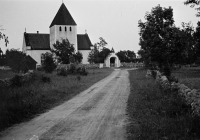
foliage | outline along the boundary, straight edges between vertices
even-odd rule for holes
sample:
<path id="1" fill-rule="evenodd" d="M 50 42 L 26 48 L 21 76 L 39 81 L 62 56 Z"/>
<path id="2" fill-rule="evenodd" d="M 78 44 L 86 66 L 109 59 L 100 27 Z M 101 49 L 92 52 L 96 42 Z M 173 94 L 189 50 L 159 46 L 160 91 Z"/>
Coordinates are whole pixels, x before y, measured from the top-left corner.
<path id="1" fill-rule="evenodd" d="M 0 115 L 1 113 L 0 120 L 0 131 L 1 131 L 15 124 L 26 121 L 31 119 L 37 115 L 43 113 L 48 110 L 62 103 L 67 101 L 86 89 L 95 83 L 99 81 L 110 74 L 114 70 L 108 69 L 95 69 L 96 72 L 95 77 L 91 74 L 93 70 L 89 70 L 88 76 L 81 79 L 81 82 L 77 82 L 77 75 L 70 75 L 67 77 L 57 76 L 55 71 L 51 74 L 47 74 L 43 72 L 36 71 L 34 76 L 32 80 L 24 84 L 20 87 L 0 88 Z M 51 79 L 51 82 L 47 84 L 42 82 L 41 79 L 42 75 Z"/>
<path id="2" fill-rule="evenodd" d="M 1 49 L 0 47 L 0 66 L 5 66 L 6 64 L 6 56 L 4 55 L 2 50 Z"/>
<path id="3" fill-rule="evenodd" d="M 146 70 L 139 69 L 135 71 L 129 71 L 130 77 L 129 76 L 131 87 L 131 92 L 129 95 L 127 106 L 128 124 L 126 127 L 127 133 L 127 140 L 138 139 L 147 140 L 164 139 L 174 140 L 176 139 L 189 140 L 199 139 L 199 118 L 197 115 L 196 117 L 192 115 L 190 110 L 190 106 L 186 105 L 184 99 L 178 95 L 176 91 L 170 92 L 172 91 L 164 91 L 157 86 L 152 78 L 147 79 L 144 77 Z"/>
<path id="4" fill-rule="evenodd" d="M 70 60 L 74 62 L 74 61 L 81 62 L 83 57 L 82 58 L 82 54 L 79 52 L 75 53 L 75 47 L 74 49 L 73 44 L 70 43 L 68 39 L 62 39 L 62 41 L 61 42 L 57 41 L 56 42 L 54 45 L 53 43 L 54 49 L 51 49 L 51 51 L 56 57 L 58 63 L 67 64 L 71 63 L 70 62 Z M 69 59 L 72 58 L 74 59 Z"/>
<path id="5" fill-rule="evenodd" d="M 57 75 L 63 76 L 67 76 L 68 74 L 67 70 L 63 67 L 61 68 L 57 71 Z"/>
<path id="6" fill-rule="evenodd" d="M 9 42 L 8 38 L 4 33 L 0 32 L 0 40 L 3 39 L 4 39 L 6 47 L 7 47 L 7 45 Z M 4 30 L 5 29 L 0 29 L 0 30 Z M 2 26 L 3 25 L 0 26 L 1 28 Z"/>
<path id="7" fill-rule="evenodd" d="M 48 73 L 52 73 L 53 71 L 56 67 L 56 65 L 54 61 L 52 53 L 50 53 L 46 52 L 44 55 L 44 61 L 42 62 L 42 66 L 45 72 Z"/>
<path id="8" fill-rule="evenodd" d="M 136 58 L 136 55 L 134 51 L 126 50 L 122 51 L 120 51 L 115 54 L 119 57 L 119 58 L 121 62 L 135 62 Z"/>
<path id="9" fill-rule="evenodd" d="M 43 81 L 41 82 L 47 83 L 51 82 L 51 81 L 50 77 L 42 75 L 41 80 Z"/>
<path id="10" fill-rule="evenodd" d="M 190 5 L 191 8 L 192 6 L 192 8 L 196 6 L 196 5 L 200 5 L 200 0 L 187 0 L 183 3 L 186 5 Z M 200 7 L 196 8 L 195 9 L 199 12 L 197 12 L 196 16 L 199 17 L 200 16 L 200 12 L 199 11 L 200 11 Z"/>
<path id="11" fill-rule="evenodd" d="M 74 56 L 76 62 L 81 63 L 83 58 L 82 53 L 81 52 L 77 52 Z"/>
<path id="12" fill-rule="evenodd" d="M 148 65 L 152 63 L 157 63 L 157 64 L 160 68 L 167 67 L 172 67 L 173 64 L 180 64 L 191 63 L 194 59 L 192 61 L 191 57 L 193 54 L 193 40 L 192 36 L 193 32 L 193 28 L 190 23 L 182 23 L 182 29 L 175 27 L 174 23 L 173 14 L 173 10 L 171 7 L 167 8 L 159 7 L 161 6 L 155 6 L 157 7 L 153 8 L 151 12 L 147 12 L 145 16 L 146 21 L 145 22 L 139 21 L 140 33 L 139 31 L 140 39 L 140 43 L 139 43 L 141 47 L 142 59 L 144 59 L 146 65 Z"/>
<path id="13" fill-rule="evenodd" d="M 22 86 L 22 76 L 18 75 L 15 75 L 11 80 L 11 86 Z"/>
<path id="14" fill-rule="evenodd" d="M 102 37 L 98 38 L 100 39 L 100 42 L 95 43 L 93 47 L 94 47 L 90 52 L 88 56 L 88 62 L 93 63 L 104 63 L 105 58 L 112 52 L 110 49 L 105 47 L 107 44 L 107 42 Z"/>
<path id="15" fill-rule="evenodd" d="M 24 53 L 15 49 L 10 49 L 12 50 L 6 50 L 6 62 L 9 67 L 15 72 L 19 72 L 21 71 L 25 73 L 26 72 L 29 70 L 29 65 L 31 62 L 31 60 L 27 58 L 29 57 Z"/>
<path id="16" fill-rule="evenodd" d="M 87 76 L 88 74 L 88 72 L 85 67 L 78 67 L 76 70 L 76 71 L 78 74 Z"/>

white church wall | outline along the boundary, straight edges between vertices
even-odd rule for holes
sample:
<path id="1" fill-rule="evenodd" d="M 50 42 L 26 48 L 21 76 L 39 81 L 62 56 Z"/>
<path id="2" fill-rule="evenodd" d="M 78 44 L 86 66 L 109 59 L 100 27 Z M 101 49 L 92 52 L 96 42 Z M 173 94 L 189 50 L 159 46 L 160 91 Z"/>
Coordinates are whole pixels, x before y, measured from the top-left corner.
<path id="1" fill-rule="evenodd" d="M 27 49 L 26 54 L 31 56 L 37 63 L 37 65 L 41 65 L 41 54 L 43 54 L 47 52 L 50 52 L 50 50 L 28 50 Z"/>
<path id="2" fill-rule="evenodd" d="M 80 54 L 81 52 L 83 56 L 82 63 L 85 64 L 89 64 L 88 60 L 88 56 L 91 50 L 79 50 Z"/>
<path id="3" fill-rule="evenodd" d="M 62 38 L 65 39 L 67 38 L 71 44 L 74 44 L 74 47 L 77 52 L 77 28 L 76 26 L 64 25 L 55 25 L 51 27 L 50 30 L 50 46 L 53 47 L 52 43 L 53 45 L 57 40 L 61 41 Z M 67 30 L 65 32 L 65 26 Z M 60 28 L 61 26 L 61 30 L 60 32 Z M 71 26 L 71 30 L 70 32 L 70 28 Z"/>

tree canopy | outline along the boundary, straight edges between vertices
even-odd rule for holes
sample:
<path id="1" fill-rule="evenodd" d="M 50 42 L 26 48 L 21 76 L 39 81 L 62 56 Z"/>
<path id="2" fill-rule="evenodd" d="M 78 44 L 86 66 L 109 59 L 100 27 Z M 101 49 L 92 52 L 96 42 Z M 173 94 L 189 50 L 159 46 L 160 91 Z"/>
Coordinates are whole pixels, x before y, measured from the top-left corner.
<path id="1" fill-rule="evenodd" d="M 192 8 L 198 5 L 200 5 L 200 0 L 187 0 L 183 3 L 186 5 L 190 5 L 191 8 L 192 6 Z M 199 17 L 200 17 L 200 7 L 196 7 L 198 8 L 194 8 L 198 11 L 197 12 L 196 16 Z"/>
<path id="2" fill-rule="evenodd" d="M 139 36 L 140 34 L 140 40 L 139 44 L 141 47 L 143 58 L 146 64 L 147 65 L 151 63 L 156 63 L 158 64 L 160 68 L 164 66 L 166 66 L 170 67 L 174 64 L 179 64 L 184 62 L 185 63 L 190 54 L 188 53 L 192 48 L 193 41 L 192 39 L 193 29 L 190 24 L 191 23 L 182 23 L 182 29 L 179 28 L 175 26 L 173 16 L 173 10 L 171 7 L 167 8 L 164 8 L 159 5 L 153 8 L 152 8 L 151 12 L 147 12 L 145 16 L 145 22 L 139 21 L 138 25 L 140 29 Z"/>
<path id="3" fill-rule="evenodd" d="M 70 58 L 74 57 L 75 60 L 73 61 L 81 63 L 79 62 L 81 62 L 83 58 L 81 53 L 79 52 L 76 53 L 75 49 L 73 45 L 73 44 L 70 43 L 68 39 L 62 39 L 62 41 L 61 42 L 57 41 L 55 42 L 57 43 L 53 44 L 53 47 L 55 48 L 51 49 L 51 51 L 54 55 L 55 56 L 58 63 L 67 64 L 69 64 L 71 59 Z"/>
<path id="4" fill-rule="evenodd" d="M 119 58 L 121 62 L 135 62 L 136 58 L 136 55 L 134 51 L 126 50 L 122 51 L 120 51 L 115 54 L 119 57 Z"/>
<path id="5" fill-rule="evenodd" d="M 110 49 L 105 47 L 108 43 L 101 37 L 100 38 L 99 37 L 100 41 L 94 44 L 93 48 L 89 54 L 88 57 L 88 62 L 93 63 L 104 63 L 104 59 L 111 53 L 111 50 Z"/>

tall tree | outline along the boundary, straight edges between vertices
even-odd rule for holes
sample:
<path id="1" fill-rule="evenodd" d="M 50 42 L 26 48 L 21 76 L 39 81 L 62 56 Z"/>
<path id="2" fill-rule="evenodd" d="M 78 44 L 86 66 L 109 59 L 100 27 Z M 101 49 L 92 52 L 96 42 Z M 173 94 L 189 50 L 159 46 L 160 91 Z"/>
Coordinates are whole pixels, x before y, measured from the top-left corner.
<path id="1" fill-rule="evenodd" d="M 146 60 L 146 64 L 149 60 L 151 63 L 153 62 L 157 63 L 160 67 L 164 66 L 168 66 L 168 67 L 174 63 L 173 55 L 177 54 L 175 50 L 176 47 L 175 44 L 176 41 L 174 37 L 178 35 L 176 33 L 178 29 L 175 27 L 174 23 L 173 14 L 173 10 L 171 7 L 167 8 L 164 8 L 159 5 L 153 8 L 152 8 L 151 12 L 147 12 L 145 16 L 145 22 L 139 21 L 139 26 L 140 30 L 139 34 L 140 36 L 140 40 L 139 45 L 140 43 L 141 48 L 144 52 L 146 57 L 148 57 L 148 60 Z"/>
<path id="2" fill-rule="evenodd" d="M 195 6 L 200 5 L 200 0 L 187 0 L 183 3 L 186 5 L 190 5 L 190 7 L 194 8 Z M 194 9 L 198 11 L 197 12 L 196 16 L 199 17 L 200 15 L 200 7 L 198 7 Z"/>
<path id="3" fill-rule="evenodd" d="M 105 47 L 108 43 L 101 37 L 99 39 L 101 40 L 93 45 L 94 49 L 92 49 L 88 56 L 88 62 L 93 63 L 104 63 L 104 59 L 111 53 L 111 50 L 110 49 Z"/>

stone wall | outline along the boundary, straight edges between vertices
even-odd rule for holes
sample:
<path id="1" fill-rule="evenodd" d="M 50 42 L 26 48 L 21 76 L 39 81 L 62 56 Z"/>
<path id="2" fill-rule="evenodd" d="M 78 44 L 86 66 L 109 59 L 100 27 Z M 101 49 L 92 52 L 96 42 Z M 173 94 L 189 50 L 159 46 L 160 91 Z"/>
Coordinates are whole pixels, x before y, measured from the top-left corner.
<path id="1" fill-rule="evenodd" d="M 186 103 L 186 104 L 191 105 L 192 110 L 194 114 L 200 116 L 200 90 L 198 89 L 191 89 L 185 85 L 180 83 L 172 82 L 170 83 L 166 76 L 162 75 L 159 71 L 152 71 L 148 70 L 146 76 L 147 77 L 152 76 L 152 73 L 155 72 L 156 74 L 156 81 L 165 91 L 165 89 L 174 90 L 178 90 L 178 94 L 179 94 L 185 99 Z"/>
<path id="2" fill-rule="evenodd" d="M 18 75 L 15 76 L 11 78 L 8 78 L 0 80 L 0 88 L 3 87 L 9 87 L 14 84 L 13 83 L 14 78 L 16 78 L 16 76 L 18 76 L 19 79 L 21 83 L 23 83 L 27 82 L 31 80 L 33 76 L 33 71 L 30 71 L 24 74 Z"/>
<path id="3" fill-rule="evenodd" d="M 144 67 L 144 64 L 142 63 L 129 63 L 121 62 L 121 67 Z"/>

